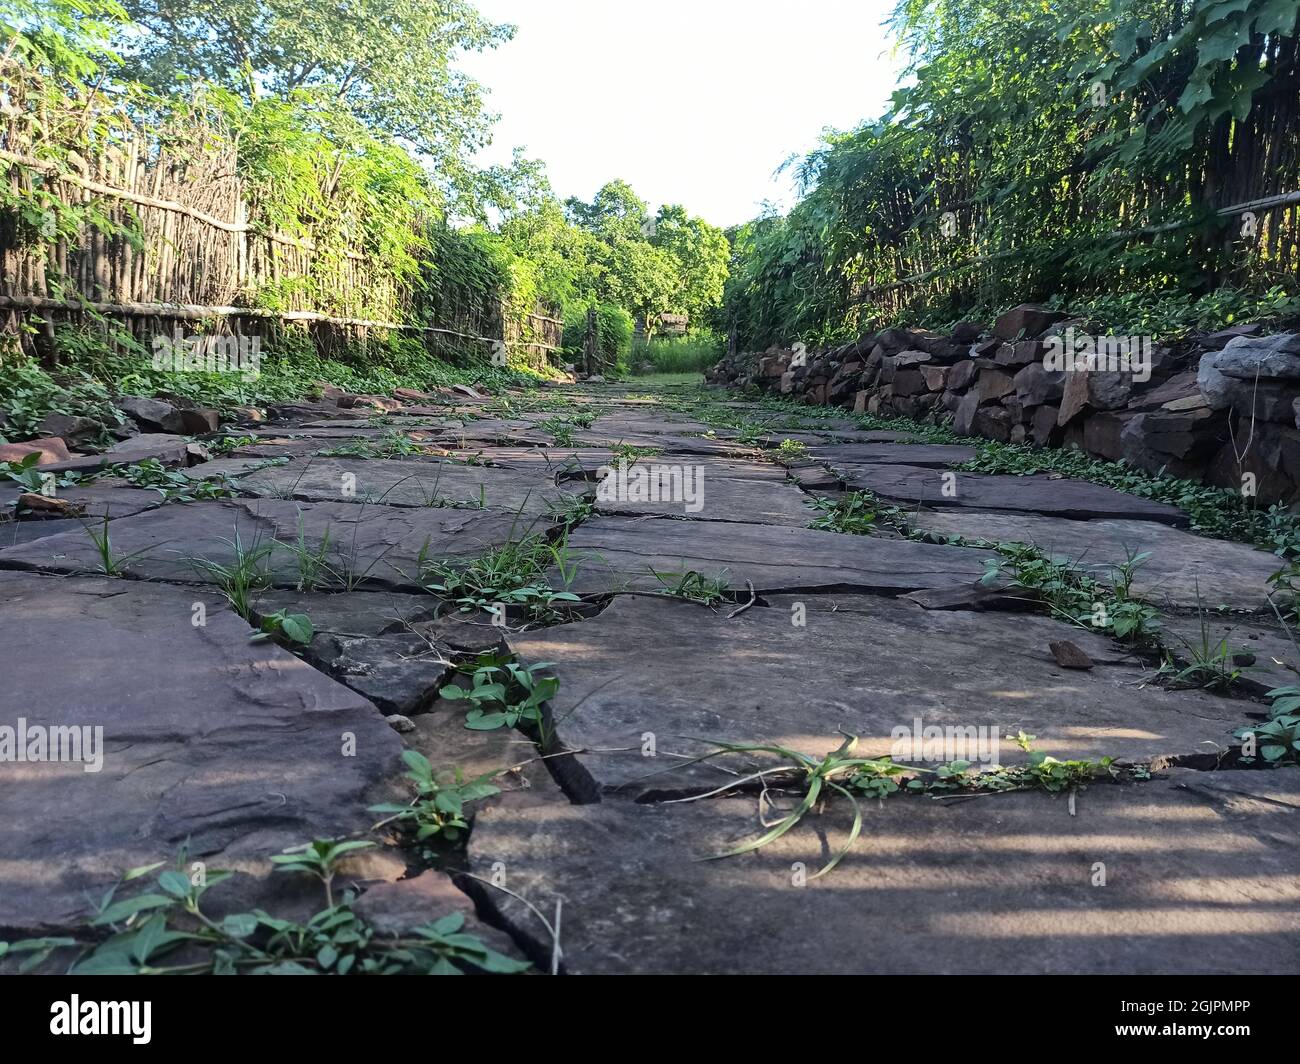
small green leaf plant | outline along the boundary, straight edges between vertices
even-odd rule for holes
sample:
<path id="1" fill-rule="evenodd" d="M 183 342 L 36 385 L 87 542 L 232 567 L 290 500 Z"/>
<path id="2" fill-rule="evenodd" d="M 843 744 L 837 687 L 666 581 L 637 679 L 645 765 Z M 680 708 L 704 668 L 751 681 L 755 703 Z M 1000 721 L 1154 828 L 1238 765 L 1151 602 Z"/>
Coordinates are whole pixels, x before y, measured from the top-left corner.
<path id="1" fill-rule="evenodd" d="M 289 613 L 283 609 L 261 617 L 260 629 L 250 637 L 250 642 L 261 642 L 270 639 L 275 635 L 282 635 L 291 642 L 304 646 L 310 643 L 314 635 L 314 627 L 308 615 L 300 613 Z"/>
<path id="2" fill-rule="evenodd" d="M 466 782 L 457 770 L 450 781 L 441 780 L 426 757 L 418 751 L 407 749 L 402 755 L 407 768 L 405 776 L 415 784 L 416 794 L 408 804 L 387 803 L 371 806 L 369 811 L 388 815 L 375 829 L 394 822 L 411 831 L 414 843 L 423 844 L 434 838 L 449 843 L 458 842 L 469 826 L 465 808 L 467 804 L 500 793 L 488 774 Z M 427 860 L 433 857 L 432 851 L 425 849 L 421 853 Z"/>
<path id="3" fill-rule="evenodd" d="M 186 872 L 187 858 L 183 849 L 174 866 L 158 875 L 153 886 L 137 889 L 163 862 L 132 870 L 104 895 L 78 935 L 0 942 L 0 959 L 22 957 L 19 970 L 32 970 L 64 951 L 77 951 L 67 970 L 74 975 L 233 974 L 352 975 L 519 973 L 531 966 L 490 949 L 477 936 L 464 932 L 464 914 L 454 912 L 391 937 L 378 935 L 353 909 L 356 893 L 347 889 L 336 902 L 331 885 L 347 857 L 375 844 L 359 840 L 317 840 L 272 859 L 278 872 L 311 875 L 324 885 L 327 906 L 303 922 L 279 918 L 260 909 L 230 913 L 219 919 L 204 911 L 205 894 L 232 876 L 226 871 Z M 123 887 L 136 891 L 123 897 Z"/>
<path id="4" fill-rule="evenodd" d="M 501 727 L 532 727 L 540 730 L 543 726 L 542 705 L 559 690 L 559 678 L 540 674 L 542 670 L 555 664 L 547 661 L 524 667 L 509 657 L 487 653 L 479 656 L 472 664 L 461 667 L 459 671 L 469 676 L 470 684 L 468 688 L 455 684 L 444 685 L 438 693 L 442 698 L 453 701 L 464 700 L 472 704 L 466 715 L 465 727 L 474 730 L 494 730 Z"/>
<path id="5" fill-rule="evenodd" d="M 1270 765 L 1300 764 L 1300 686 L 1285 686 L 1270 690 L 1265 697 L 1273 698 L 1268 720 L 1259 724 L 1243 726 L 1233 734 L 1243 742 L 1241 761 L 1251 765 L 1257 758 Z"/>

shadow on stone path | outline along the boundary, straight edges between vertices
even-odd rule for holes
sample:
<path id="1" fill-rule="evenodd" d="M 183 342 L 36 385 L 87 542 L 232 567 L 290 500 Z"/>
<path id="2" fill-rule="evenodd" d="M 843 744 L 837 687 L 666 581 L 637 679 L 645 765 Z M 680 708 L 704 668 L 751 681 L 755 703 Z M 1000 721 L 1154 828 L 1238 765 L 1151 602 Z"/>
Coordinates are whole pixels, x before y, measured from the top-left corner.
<path id="1" fill-rule="evenodd" d="M 758 406 L 727 404 L 751 429 L 715 424 L 686 397 L 596 387 L 513 397 L 509 406 L 465 399 L 368 419 L 318 403 L 247 433 L 255 441 L 186 474 L 227 478 L 232 498 L 186 502 L 108 479 L 64 492 L 82 517 L 0 522 L 0 633 L 9 663 L 0 724 L 29 734 L 102 727 L 101 765 L 11 759 L 0 763 L 0 937 L 70 931 L 123 869 L 169 858 L 186 842 L 207 863 L 241 870 L 241 902 L 297 905 L 292 889 L 266 875 L 265 859 L 295 842 L 367 832 L 370 804 L 402 795 L 400 752 L 416 748 L 438 768 L 497 777 L 504 794 L 479 803 L 467 846 L 418 879 L 419 858 L 390 839 L 353 866 L 349 878 L 392 912 L 427 920 L 470 893 L 481 916 L 541 963 L 553 945 L 531 909 L 482 882 L 503 874 L 508 888 L 547 913 L 563 898 L 563 967 L 572 972 L 1295 972 L 1300 951 L 1300 770 L 1237 768 L 1233 730 L 1264 717 L 1263 691 L 1294 680 L 1298 654 L 1267 608 L 1272 555 L 1187 533 L 1181 511 L 1078 481 L 952 472 L 972 449 L 921 444 L 844 419 L 806 423 Z M 697 760 L 723 743 L 777 745 L 820 757 L 854 734 L 859 757 L 897 756 L 899 736 L 927 726 L 986 743 L 984 767 L 1025 765 L 1031 748 L 1065 760 L 1115 758 L 1125 772 L 1064 792 L 860 795 L 861 836 L 831 873 L 813 876 L 850 837 L 852 806 L 832 794 L 786 834 L 753 853 L 706 861 L 758 835 L 798 801 L 798 789 L 742 779 L 783 762 L 769 751 Z M 1024 541 L 1105 581 L 1113 566 L 1150 551 L 1132 592 L 1162 609 L 1170 649 L 1207 635 L 1230 646 L 1244 676 L 1231 696 L 1156 683 L 1157 657 L 1051 617 L 997 583 L 993 598 L 976 589 L 998 542 Z M 432 563 L 474 560 L 531 536 L 553 553 L 536 575 L 587 600 L 559 623 L 526 624 L 523 614 L 460 610 L 427 591 Z M 542 758 L 528 735 L 464 729 L 464 705 L 437 697 L 459 661 L 507 647 L 524 663 L 548 662 L 561 685 L 545 709 Z M 813 530 L 812 492 L 865 489 L 899 505 L 917 538 Z M 253 624 L 279 612 L 308 614 L 315 630 L 307 646 L 250 641 Z M 253 579 L 249 621 L 223 595 L 235 570 Z M 1089 667 L 1067 668 L 1052 645 L 1069 641 Z M 926 753 L 912 767 L 932 770 L 953 757 Z M 620 492 L 599 477 L 627 461 Z"/>

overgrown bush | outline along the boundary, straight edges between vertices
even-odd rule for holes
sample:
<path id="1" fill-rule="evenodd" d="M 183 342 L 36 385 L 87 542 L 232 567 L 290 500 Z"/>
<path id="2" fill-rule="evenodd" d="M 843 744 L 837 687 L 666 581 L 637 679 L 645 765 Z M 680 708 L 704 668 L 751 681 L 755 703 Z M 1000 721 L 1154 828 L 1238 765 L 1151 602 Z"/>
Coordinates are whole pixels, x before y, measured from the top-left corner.
<path id="1" fill-rule="evenodd" d="M 722 337 L 712 330 L 698 329 L 685 336 L 653 338 L 645 345 L 637 347 L 632 358 L 634 371 L 656 373 L 677 373 L 700 372 L 718 362 L 725 350 L 725 343 Z"/>
<path id="2" fill-rule="evenodd" d="M 320 357 L 310 336 L 298 328 L 281 329 L 262 344 L 260 372 L 255 379 L 233 372 L 178 372 L 154 368 L 150 351 L 125 331 L 111 326 L 106 329 L 61 327 L 56 334 L 59 367 L 47 370 L 11 346 L 0 354 L 0 395 L 3 399 L 0 441 L 21 440 L 37 435 L 37 425 L 50 412 L 89 417 L 108 428 L 124 420 L 111 401 L 125 395 L 177 398 L 224 410 L 237 406 L 257 406 L 301 399 L 320 381 L 357 393 L 389 393 L 398 386 L 425 390 L 455 384 L 471 384 L 493 391 L 536 384 L 540 376 L 527 370 L 495 367 L 485 361 L 481 343 L 472 349 L 436 342 L 428 347 L 421 336 L 395 332 L 366 344 L 345 346 L 332 357 Z"/>
<path id="3" fill-rule="evenodd" d="M 605 369 L 620 373 L 628 373 L 628 360 L 631 350 L 634 325 L 631 315 L 622 308 L 608 304 L 596 304 L 597 348 L 601 362 Z M 587 329 L 588 307 L 580 306 L 567 309 L 564 317 L 563 352 L 567 360 L 582 368 Z"/>

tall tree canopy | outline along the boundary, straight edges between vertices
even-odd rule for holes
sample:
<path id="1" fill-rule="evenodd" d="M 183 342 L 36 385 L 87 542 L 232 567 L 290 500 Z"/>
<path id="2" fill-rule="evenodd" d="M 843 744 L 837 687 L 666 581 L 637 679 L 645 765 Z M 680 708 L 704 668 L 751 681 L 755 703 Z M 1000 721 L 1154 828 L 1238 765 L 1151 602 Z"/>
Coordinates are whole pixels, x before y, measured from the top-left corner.
<path id="1" fill-rule="evenodd" d="M 491 47 L 510 38 L 514 27 L 494 24 L 463 0 L 350 0 L 346 3 L 317 0 L 126 0 L 125 7 L 136 24 L 119 38 L 127 74 L 164 93 L 202 81 L 235 92 L 249 104 L 268 96 L 298 100 L 322 113 L 341 109 L 370 129 L 401 141 L 423 156 L 444 187 L 464 189 L 475 184 L 470 158 L 488 139 L 493 116 L 484 107 L 484 87 L 454 67 L 458 55 Z"/>

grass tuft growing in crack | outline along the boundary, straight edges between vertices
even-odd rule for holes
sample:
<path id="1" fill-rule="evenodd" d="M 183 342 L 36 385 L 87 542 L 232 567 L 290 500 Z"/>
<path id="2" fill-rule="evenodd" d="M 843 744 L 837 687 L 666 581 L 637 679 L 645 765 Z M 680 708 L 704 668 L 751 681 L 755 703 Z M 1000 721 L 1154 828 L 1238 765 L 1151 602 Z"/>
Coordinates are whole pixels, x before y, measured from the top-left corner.
<path id="1" fill-rule="evenodd" d="M 980 582 L 986 586 L 1001 577 L 1009 577 L 1018 588 L 1031 592 L 1044 603 L 1052 614 L 1081 628 L 1109 634 L 1120 640 L 1135 643 L 1151 643 L 1159 629 L 1159 610 L 1133 596 L 1133 585 L 1136 572 L 1149 557 L 1149 553 L 1130 554 L 1124 563 L 1112 566 L 1112 582 L 1108 587 L 1074 562 L 1057 562 L 1036 546 L 1012 541 L 995 544 L 999 557 L 986 559 L 986 571 Z"/>
<path id="2" fill-rule="evenodd" d="M 99 563 L 96 570 L 106 576 L 117 577 L 123 575 L 129 562 L 146 554 L 150 548 L 144 548 L 127 555 L 117 555 L 112 548 L 110 528 L 110 516 L 106 513 L 102 520 L 102 526 L 97 530 L 87 522 L 83 522 L 83 528 L 95 548 Z"/>
<path id="3" fill-rule="evenodd" d="M 553 545 L 541 536 L 526 536 L 467 560 L 436 560 L 428 558 L 426 545 L 417 560 L 421 585 L 428 591 L 450 602 L 461 612 L 489 611 L 501 615 L 494 607 L 515 607 L 522 610 L 528 624 L 554 623 L 566 619 L 568 607 L 581 601 L 579 596 L 566 590 L 556 590 L 547 582 L 546 573 L 553 565 L 563 573 L 566 587 L 573 574 L 563 545 Z"/>
<path id="4" fill-rule="evenodd" d="M 277 544 L 256 539 L 250 544 L 245 544 L 237 529 L 233 538 L 224 541 L 233 551 L 234 561 L 229 564 L 198 557 L 191 558 L 190 563 L 197 572 L 212 579 L 238 615 L 251 623 L 260 593 L 270 585 L 270 575 L 268 561 Z"/>
<path id="5" fill-rule="evenodd" d="M 1205 612 L 1199 611 L 1200 637 L 1194 641 L 1177 636 L 1184 649 L 1180 654 L 1185 657 L 1186 664 L 1175 663 L 1173 654 L 1166 647 L 1164 659 L 1160 666 L 1159 675 L 1166 678 L 1175 686 L 1193 686 L 1208 690 L 1227 691 L 1234 686 L 1241 674 L 1225 636 L 1216 643 L 1211 636 Z"/>
<path id="6" fill-rule="evenodd" d="M 883 530 L 907 534 L 906 519 L 901 508 L 883 503 L 873 492 L 862 490 L 847 492 L 836 498 L 814 496 L 809 503 L 823 515 L 810 522 L 808 528 L 854 535 L 877 535 Z"/>
<path id="7" fill-rule="evenodd" d="M 1029 757 L 1029 763 L 970 772 L 971 762 L 958 760 L 933 769 L 898 764 L 891 757 L 865 758 L 853 756 L 859 738 L 848 734 L 837 749 L 819 758 L 776 744 L 737 744 L 703 740 L 718 749 L 683 763 L 697 763 L 728 755 L 771 754 L 788 763 L 740 776 L 709 792 L 672 801 L 683 802 L 698 801 L 761 783 L 760 813 L 769 791 L 791 789 L 801 793 L 797 804 L 759 836 L 706 860 L 728 858 L 757 850 L 783 836 L 805 819 L 829 793 L 848 799 L 854 813 L 847 840 L 810 879 L 827 874 L 844 858 L 860 835 L 863 820 L 859 797 L 883 799 L 903 791 L 941 798 L 960 793 L 994 793 L 1031 790 L 1074 794 L 1095 780 L 1117 776 L 1112 758 L 1061 761 L 1031 747 L 1035 736 L 1019 732 L 1014 741 Z M 1130 778 L 1146 778 L 1143 772 L 1133 771 Z"/>
<path id="8" fill-rule="evenodd" d="M 727 599 L 730 585 L 727 577 L 728 571 L 724 569 L 714 577 L 710 578 L 695 570 L 675 573 L 655 570 L 651 568 L 650 572 L 666 590 L 664 594 L 711 607 Z"/>

